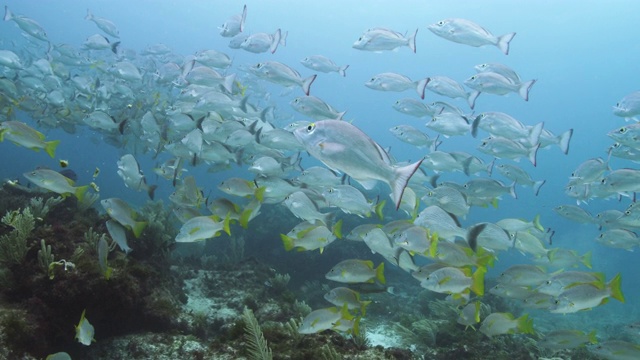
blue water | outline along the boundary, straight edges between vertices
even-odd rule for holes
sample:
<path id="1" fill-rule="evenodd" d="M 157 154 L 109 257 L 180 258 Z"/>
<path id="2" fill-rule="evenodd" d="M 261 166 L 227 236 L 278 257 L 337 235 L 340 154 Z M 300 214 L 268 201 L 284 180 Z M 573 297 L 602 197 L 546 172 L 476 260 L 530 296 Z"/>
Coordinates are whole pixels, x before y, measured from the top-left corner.
<path id="1" fill-rule="evenodd" d="M 306 77 L 314 73 L 299 63 L 305 56 L 319 54 L 329 57 L 339 65 L 350 64 L 345 79 L 334 73 L 319 73 L 310 93 L 321 98 L 340 111 L 347 110 L 346 120 L 351 121 L 384 147 L 399 161 L 415 161 L 426 153 L 393 137 L 387 130 L 394 125 L 409 124 L 436 136 L 423 126 L 425 121 L 396 112 L 391 106 L 397 99 L 417 96 L 412 90 L 402 93 L 373 91 L 363 85 L 371 76 L 383 72 L 397 72 L 416 79 L 434 75 L 446 75 L 461 82 L 475 73 L 473 65 L 491 62 L 503 63 L 516 70 L 523 80 L 537 79 L 527 103 L 515 94 L 500 96 L 484 94 L 478 98 L 474 112 L 503 111 L 529 125 L 544 121 L 544 127 L 557 134 L 574 128 L 569 154 L 565 155 L 555 146 L 539 151 L 535 168 L 524 159 L 518 164 L 529 172 L 534 179 L 546 179 L 539 196 L 535 197 L 529 188 L 518 187 L 518 200 L 503 196 L 498 209 L 472 208 L 464 224 L 514 217 L 531 219 L 539 213 L 543 226 L 555 229 L 554 246 L 593 252 L 593 270 L 606 272 L 608 279 L 621 272 L 627 304 L 606 304 L 623 312 L 637 312 L 640 284 L 637 278 L 637 253 L 607 248 L 592 241 L 599 232 L 594 225 L 581 225 L 559 217 L 551 209 L 558 205 L 575 203 L 563 191 L 571 171 L 588 158 L 604 157 L 612 141 L 605 134 L 626 122 L 612 114 L 612 106 L 625 95 L 638 89 L 638 69 L 640 49 L 635 28 L 640 4 L 633 1 L 604 2 L 600 1 L 384 1 L 348 2 L 335 0 L 310 2 L 290 1 L 246 1 L 248 12 L 245 33 L 260 32 L 272 33 L 277 27 L 288 32 L 287 43 L 274 53 L 256 54 L 228 48 L 228 39 L 220 36 L 217 29 L 228 17 L 241 11 L 242 3 L 227 1 L 4 1 L 13 12 L 37 20 L 45 29 L 53 44 L 66 43 L 78 48 L 89 35 L 102 32 L 92 22 L 83 20 L 88 7 L 95 15 L 112 20 L 120 30 L 121 48 L 138 51 L 161 42 L 178 54 L 187 55 L 206 49 L 224 51 L 234 59 L 229 72 L 238 72 L 240 82 L 251 77 L 240 70 L 262 61 L 273 60 L 290 65 Z M 0 179 L 21 178 L 21 174 L 38 166 L 58 167 L 58 159 L 67 159 L 79 176 L 78 183 L 89 183 L 96 166 L 102 170 L 97 180 L 102 198 L 119 197 L 139 206 L 146 201 L 146 194 L 126 188 L 116 173 L 116 160 L 128 151 L 101 142 L 101 136 L 87 127 L 78 127 L 77 134 L 68 134 L 58 129 L 46 131 L 47 139 L 61 139 L 55 159 L 5 142 L 0 144 L 2 159 Z M 491 46 L 476 48 L 448 41 L 432 34 L 425 26 L 449 17 L 465 18 L 479 23 L 497 35 L 516 31 L 508 56 Z M 351 46 L 364 30 L 373 27 L 385 27 L 410 34 L 418 27 L 416 54 L 405 48 L 377 53 L 355 50 Z M 290 91 L 268 83 L 264 87 L 272 94 L 268 101 L 250 97 L 250 102 L 276 106 L 276 125 L 283 126 L 294 120 L 305 119 L 288 105 L 292 98 L 303 95 L 299 87 Z M 0 48 L 20 52 L 28 43 L 14 22 L 1 22 L 0 27 Z M 469 152 L 489 162 L 491 158 L 475 150 L 484 134 L 476 140 L 469 135 L 445 139 L 439 150 Z M 214 174 L 188 167 L 206 194 L 225 178 L 248 173 L 234 166 L 234 170 Z M 159 183 L 157 198 L 167 201 L 172 189 L 170 183 L 153 175 L 152 168 L 158 164 L 149 154 L 135 154 L 151 183 Z M 593 214 L 608 209 L 624 210 L 630 199 L 620 201 L 595 199 L 582 206 Z M 501 255 L 496 267 L 488 274 L 495 276 L 508 265 L 524 261 L 520 255 L 510 252 Z M 443 99 L 470 111 L 463 101 L 446 99 L 427 91 L 425 103 Z M 611 169 L 638 166 L 630 161 L 612 158 Z M 319 164 L 304 155 L 303 167 Z M 18 118 L 33 125 L 27 114 L 21 111 Z M 465 177 L 453 175 L 448 178 L 464 181 Z M 44 43 L 34 40 L 35 45 L 45 48 Z M 282 245 L 273 240 L 274 248 Z"/>

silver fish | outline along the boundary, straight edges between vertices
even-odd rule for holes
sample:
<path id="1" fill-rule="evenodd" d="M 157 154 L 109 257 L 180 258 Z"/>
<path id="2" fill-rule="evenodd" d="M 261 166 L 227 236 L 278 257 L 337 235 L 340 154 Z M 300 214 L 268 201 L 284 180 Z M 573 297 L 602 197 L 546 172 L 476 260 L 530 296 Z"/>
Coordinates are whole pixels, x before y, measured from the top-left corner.
<path id="1" fill-rule="evenodd" d="M 224 37 L 233 37 L 241 33 L 244 29 L 244 25 L 246 18 L 247 11 L 247 7 L 248 6 L 244 5 L 242 13 L 231 16 L 228 20 L 219 27 L 220 31 L 220 35 Z"/>
<path id="2" fill-rule="evenodd" d="M 622 117 L 626 120 L 633 119 L 638 115 L 640 115 L 640 91 L 636 91 L 627 95 L 622 99 L 613 107 L 613 111 L 614 115 Z"/>
<path id="3" fill-rule="evenodd" d="M 320 55 L 313 55 L 304 58 L 301 62 L 304 66 L 310 69 L 326 73 L 331 72 L 336 72 L 345 78 L 346 74 L 346 71 L 350 65 L 339 66 L 334 62 L 330 59 L 324 56 Z"/>
<path id="4" fill-rule="evenodd" d="M 405 186 L 422 162 L 422 160 L 407 166 L 399 167 L 393 166 L 390 157 L 384 149 L 358 128 L 346 122 L 337 120 L 323 120 L 310 124 L 306 127 L 295 130 L 294 134 L 312 156 L 316 158 L 333 170 L 343 172 L 359 182 L 366 189 L 372 189 L 377 181 L 383 181 L 391 187 L 393 200 L 398 210 Z"/>
<path id="5" fill-rule="evenodd" d="M 510 33 L 497 37 L 481 26 L 471 21 L 458 18 L 448 18 L 428 26 L 428 29 L 438 36 L 454 42 L 477 47 L 485 45 L 493 45 L 497 47 L 507 56 L 509 52 L 509 43 L 516 34 Z"/>
<path id="6" fill-rule="evenodd" d="M 414 88 L 420 97 L 424 99 L 425 88 L 430 80 L 429 78 L 413 81 L 406 76 L 400 74 L 388 72 L 389 73 L 382 73 L 374 76 L 364 84 L 369 88 L 376 90 L 401 92 L 409 89 Z"/>
<path id="7" fill-rule="evenodd" d="M 398 32 L 384 28 L 375 28 L 365 31 L 353 45 L 352 47 L 359 50 L 372 51 L 393 50 L 401 46 L 408 46 L 415 54 L 416 50 L 416 45 L 415 40 L 418 30 L 415 31 L 413 35 L 408 38 Z"/>

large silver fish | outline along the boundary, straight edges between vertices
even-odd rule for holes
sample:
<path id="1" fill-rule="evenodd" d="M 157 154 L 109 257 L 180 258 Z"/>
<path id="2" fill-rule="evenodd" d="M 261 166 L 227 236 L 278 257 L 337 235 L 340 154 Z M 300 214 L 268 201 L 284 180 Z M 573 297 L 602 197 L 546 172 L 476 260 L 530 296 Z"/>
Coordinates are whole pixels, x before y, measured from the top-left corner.
<path id="1" fill-rule="evenodd" d="M 468 20 L 456 18 L 442 20 L 428 26 L 428 29 L 438 36 L 454 42 L 477 47 L 485 45 L 493 45 L 499 48 L 504 54 L 508 55 L 509 51 L 509 44 L 515 35 L 515 33 L 510 33 L 497 37 L 481 26 Z"/>
<path id="2" fill-rule="evenodd" d="M 393 200 L 398 210 L 405 187 L 409 180 L 421 164 L 422 160 L 406 166 L 400 167 L 393 166 L 390 158 L 384 149 L 358 128 L 346 122 L 337 120 L 322 120 L 296 130 L 293 135 L 304 145 L 309 154 L 321 161 L 330 168 L 337 171 L 343 172 L 359 182 L 366 189 L 372 189 L 377 181 L 383 181 L 391 187 Z"/>

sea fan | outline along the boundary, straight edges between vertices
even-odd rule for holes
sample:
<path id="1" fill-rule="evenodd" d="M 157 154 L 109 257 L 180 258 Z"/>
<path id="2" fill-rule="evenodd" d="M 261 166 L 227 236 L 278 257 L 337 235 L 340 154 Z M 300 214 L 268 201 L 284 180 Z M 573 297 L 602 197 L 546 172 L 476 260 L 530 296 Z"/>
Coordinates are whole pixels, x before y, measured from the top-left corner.
<path id="1" fill-rule="evenodd" d="M 253 311 L 245 307 L 243 314 L 243 319 L 245 323 L 245 332 L 246 330 L 245 338 L 248 344 L 249 356 L 250 359 L 259 360 L 272 360 L 272 352 L 267 343 L 264 337 L 261 329 L 256 318 L 253 313 Z"/>

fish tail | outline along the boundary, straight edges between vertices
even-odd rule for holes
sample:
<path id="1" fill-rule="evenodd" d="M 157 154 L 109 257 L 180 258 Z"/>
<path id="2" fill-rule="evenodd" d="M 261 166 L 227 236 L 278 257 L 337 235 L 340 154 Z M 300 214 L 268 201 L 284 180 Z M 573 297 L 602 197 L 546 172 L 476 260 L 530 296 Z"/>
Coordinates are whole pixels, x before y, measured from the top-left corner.
<path id="1" fill-rule="evenodd" d="M 7 5 L 5 5 L 5 10 L 4 21 L 9 21 L 14 19 L 14 17 L 12 13 L 9 9 Z"/>
<path id="2" fill-rule="evenodd" d="M 516 33 L 512 32 L 499 37 L 497 43 L 497 47 L 506 55 L 508 55 L 509 51 L 509 45 L 511 40 L 515 37 Z"/>
<path id="3" fill-rule="evenodd" d="M 281 37 L 281 30 L 278 28 L 273 35 L 273 39 L 271 44 L 269 50 L 272 54 L 275 53 L 280 43 Z"/>
<path id="4" fill-rule="evenodd" d="M 377 216 L 378 216 L 380 220 L 383 220 L 383 215 L 382 211 L 386 203 L 386 200 L 383 200 L 377 203 L 375 207 L 375 212 Z"/>
<path id="5" fill-rule="evenodd" d="M 247 8 L 246 3 L 243 8 L 243 10 L 240 23 L 240 32 L 243 32 L 247 13 Z"/>
<path id="6" fill-rule="evenodd" d="M 82 201 L 84 198 L 85 194 L 87 191 L 89 187 L 89 185 L 83 185 L 85 186 L 80 186 L 75 189 L 75 193 L 74 194 L 78 200 L 78 201 Z"/>
<path id="7" fill-rule="evenodd" d="M 282 35 L 280 41 L 280 45 L 285 46 L 286 46 L 286 42 L 288 34 L 288 31 L 285 31 Z"/>
<path id="8" fill-rule="evenodd" d="M 537 164 L 537 152 L 540 147 L 540 143 L 539 143 L 529 149 L 528 157 L 529 161 L 533 164 L 534 168 Z"/>
<path id="9" fill-rule="evenodd" d="M 386 280 L 384 274 L 384 263 L 381 263 L 376 269 L 376 278 L 381 284 L 385 284 L 386 282 Z"/>
<path id="10" fill-rule="evenodd" d="M 471 109 L 474 109 L 475 103 L 477 99 L 481 92 L 473 90 L 475 91 L 470 92 L 467 98 L 468 105 L 469 105 Z"/>
<path id="11" fill-rule="evenodd" d="M 588 342 L 592 344 L 597 344 L 598 342 L 596 336 L 596 332 L 597 331 L 593 330 L 587 335 L 588 337 Z"/>
<path id="12" fill-rule="evenodd" d="M 154 196 L 155 190 L 156 190 L 158 185 L 152 185 L 148 187 L 147 191 L 148 195 L 151 200 L 154 200 Z"/>
<path id="13" fill-rule="evenodd" d="M 53 140 L 55 141 L 51 141 L 45 142 L 45 147 L 44 149 L 51 158 L 54 158 L 56 149 L 60 142 L 60 140 Z"/>
<path id="14" fill-rule="evenodd" d="M 472 278 L 472 283 L 470 289 L 472 291 L 478 295 L 479 296 L 485 295 L 484 294 L 484 277 L 486 272 L 486 268 L 484 267 L 478 267 L 475 273 L 473 273 Z"/>
<path id="15" fill-rule="evenodd" d="M 93 14 L 91 13 L 89 9 L 87 9 L 87 14 L 84 19 L 87 20 L 93 20 L 94 18 Z"/>
<path id="16" fill-rule="evenodd" d="M 477 131 L 480 121 L 482 117 L 481 115 L 477 115 L 471 124 L 471 133 L 474 138 L 478 137 L 477 136 Z"/>
<path id="17" fill-rule="evenodd" d="M 411 177 L 416 171 L 420 166 L 424 159 L 417 162 L 403 167 L 395 168 L 394 173 L 395 171 L 394 177 L 390 183 L 392 191 L 392 197 L 394 201 L 397 211 L 399 208 L 402 197 L 404 190 L 408 183 Z"/>
<path id="18" fill-rule="evenodd" d="M 224 77 L 222 87 L 230 94 L 233 92 L 233 87 L 235 82 L 236 74 L 234 73 Z"/>
<path id="19" fill-rule="evenodd" d="M 366 316 L 366 308 L 370 303 L 371 305 L 372 301 L 363 301 L 362 303 L 361 301 L 361 306 L 360 311 L 362 316 Z"/>
<path id="20" fill-rule="evenodd" d="M 538 214 L 534 217 L 533 222 L 533 224 L 535 228 L 541 231 L 545 231 L 544 227 L 541 225 L 540 220 L 540 215 Z"/>
<path id="21" fill-rule="evenodd" d="M 349 67 L 349 65 L 346 65 L 338 69 L 338 72 L 341 76 L 346 77 L 346 71 Z"/>
<path id="22" fill-rule="evenodd" d="M 546 180 L 539 180 L 541 181 L 536 181 L 532 187 L 535 195 L 537 196 L 539 192 L 541 187 L 546 183 Z"/>
<path id="23" fill-rule="evenodd" d="M 422 99 L 424 99 L 425 94 L 425 90 L 428 83 L 429 83 L 430 79 L 431 78 L 427 77 L 417 82 L 416 89 L 417 92 L 421 98 Z"/>
<path id="24" fill-rule="evenodd" d="M 539 143 L 539 139 L 545 122 L 541 122 L 532 127 L 529 133 L 529 143 L 533 145 Z"/>
<path id="25" fill-rule="evenodd" d="M 568 154 L 570 141 L 573 133 L 573 129 L 569 129 L 561 135 L 560 134 L 560 138 L 559 145 L 564 154 Z"/>
<path id="26" fill-rule="evenodd" d="M 486 227 L 486 223 L 480 223 L 470 228 L 467 233 L 467 241 L 470 248 L 475 252 L 477 248 L 477 239 L 479 235 Z"/>
<path id="27" fill-rule="evenodd" d="M 281 239 L 283 243 L 285 251 L 290 251 L 295 247 L 294 242 L 295 239 L 284 234 L 280 234 Z"/>
<path id="28" fill-rule="evenodd" d="M 121 42 L 119 41 L 115 42 L 111 45 L 111 51 L 115 54 L 119 53 L 117 52 L 118 50 L 118 46 L 119 46 Z"/>
<path id="29" fill-rule="evenodd" d="M 332 232 L 338 239 L 342 239 L 342 228 L 343 220 L 341 219 L 335 223 L 332 227 Z"/>
<path id="30" fill-rule="evenodd" d="M 313 75 L 305 79 L 304 80 L 302 84 L 302 88 L 305 94 L 308 95 L 309 95 L 311 84 L 313 83 L 317 76 L 316 74 Z"/>
<path id="31" fill-rule="evenodd" d="M 529 97 L 529 92 L 531 88 L 535 83 L 537 80 L 534 79 L 527 82 L 521 84 L 518 90 L 518 94 L 526 101 L 528 101 Z"/>
<path id="32" fill-rule="evenodd" d="M 148 223 L 144 221 L 140 221 L 142 222 L 135 222 L 134 226 L 132 228 L 132 232 L 133 232 L 135 237 L 138 238 L 139 238 L 142 232 L 146 227 Z"/>
<path id="33" fill-rule="evenodd" d="M 527 314 L 524 314 L 524 315 L 517 319 L 516 318 L 517 323 L 517 327 L 520 333 L 527 334 L 533 334 L 535 333 L 533 327 L 533 319 L 530 319 Z"/>
<path id="34" fill-rule="evenodd" d="M 509 188 L 509 192 L 510 196 L 511 196 L 515 199 L 517 199 L 516 188 L 516 181 L 514 181 Z"/>
<path id="35" fill-rule="evenodd" d="M 480 301 L 476 301 L 475 303 L 474 318 L 475 323 L 479 323 L 480 321 L 480 311 L 481 305 Z M 472 327 L 473 329 L 473 326 Z"/>
<path id="36" fill-rule="evenodd" d="M 591 269 L 592 267 L 592 252 L 590 251 L 581 256 L 580 258 L 580 262 L 584 264 L 587 268 Z"/>
<path id="37" fill-rule="evenodd" d="M 223 231 L 229 235 L 230 237 L 230 212 L 228 212 L 224 220 L 223 221 Z"/>
<path id="38" fill-rule="evenodd" d="M 249 220 L 252 213 L 252 209 L 245 209 L 241 214 L 239 221 L 240 225 L 245 229 L 247 229 Z"/>
<path id="39" fill-rule="evenodd" d="M 416 53 L 416 37 L 418 30 L 417 28 L 416 30 L 412 36 L 408 39 L 408 45 L 413 52 Z"/>

